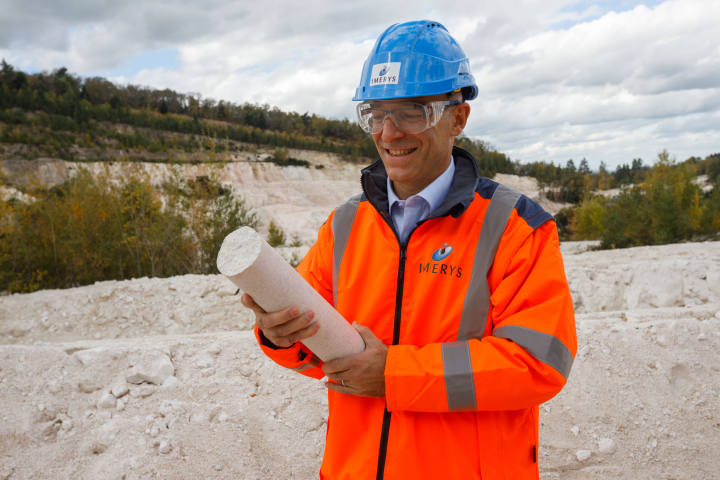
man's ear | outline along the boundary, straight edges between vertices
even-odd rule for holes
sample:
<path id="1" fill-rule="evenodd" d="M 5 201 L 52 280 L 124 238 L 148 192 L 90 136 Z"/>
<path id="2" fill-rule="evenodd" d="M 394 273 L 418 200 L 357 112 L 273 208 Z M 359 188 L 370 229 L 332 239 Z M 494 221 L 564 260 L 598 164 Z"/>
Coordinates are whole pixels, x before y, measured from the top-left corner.
<path id="1" fill-rule="evenodd" d="M 451 117 L 453 123 L 451 131 L 451 135 L 454 137 L 459 136 L 463 131 L 467 123 L 468 118 L 471 110 L 470 105 L 466 102 L 456 106 L 457 107 L 452 108 L 453 114 Z"/>

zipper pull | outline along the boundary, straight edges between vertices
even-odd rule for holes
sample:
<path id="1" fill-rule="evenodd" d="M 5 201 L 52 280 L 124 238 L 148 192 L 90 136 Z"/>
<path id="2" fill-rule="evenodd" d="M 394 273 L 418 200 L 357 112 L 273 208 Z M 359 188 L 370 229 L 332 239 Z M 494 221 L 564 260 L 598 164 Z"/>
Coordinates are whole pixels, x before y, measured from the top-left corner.
<path id="1" fill-rule="evenodd" d="M 406 261 L 406 247 L 402 246 L 400 252 L 400 260 L 404 261 L 405 259 Z"/>

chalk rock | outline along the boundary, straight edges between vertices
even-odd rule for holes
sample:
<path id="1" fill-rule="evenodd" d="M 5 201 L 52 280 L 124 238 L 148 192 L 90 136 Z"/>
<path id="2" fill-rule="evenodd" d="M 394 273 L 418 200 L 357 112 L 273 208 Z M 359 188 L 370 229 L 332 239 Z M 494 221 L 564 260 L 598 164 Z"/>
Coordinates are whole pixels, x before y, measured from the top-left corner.
<path id="1" fill-rule="evenodd" d="M 202 372 L 201 371 L 203 377 L 208 377 L 214 374 L 215 372 L 216 371 L 212 368 L 205 368 L 207 369 L 203 369 Z"/>
<path id="2" fill-rule="evenodd" d="M 588 450 L 580 450 L 576 453 L 576 457 L 579 462 L 583 462 L 589 459 L 592 453 Z"/>
<path id="3" fill-rule="evenodd" d="M 706 336 L 704 333 L 700 333 L 698 337 L 698 341 L 702 341 L 706 340 L 707 337 Z"/>
<path id="4" fill-rule="evenodd" d="M 662 347 L 666 347 L 667 345 L 667 341 L 666 337 L 661 335 L 657 337 L 657 344 Z"/>
<path id="5" fill-rule="evenodd" d="M 157 426 L 153 426 L 150 430 L 150 436 L 154 438 L 159 434 L 159 429 Z"/>
<path id="6" fill-rule="evenodd" d="M 179 414 L 184 411 L 184 407 L 182 403 L 177 401 L 171 401 L 167 400 L 162 402 L 159 410 L 161 414 L 165 417 L 172 414 Z"/>
<path id="7" fill-rule="evenodd" d="M 190 421 L 194 423 L 205 423 L 210 421 L 210 413 L 208 412 L 201 411 L 193 413 L 193 414 Z"/>
<path id="8" fill-rule="evenodd" d="M 578 353 L 578 357 L 579 357 L 581 361 L 585 361 L 585 359 L 587 355 L 590 351 L 590 346 L 588 345 L 583 346 Z"/>
<path id="9" fill-rule="evenodd" d="M 253 374 L 253 369 L 248 365 L 243 365 L 240 369 L 240 374 L 246 377 L 248 377 Z"/>
<path id="10" fill-rule="evenodd" d="M 574 426 L 571 428 L 571 432 L 577 437 L 579 434 L 580 428 L 578 426 Z"/>
<path id="11" fill-rule="evenodd" d="M 599 442 L 599 449 L 602 453 L 611 455 L 617 451 L 617 445 L 615 441 L 609 438 L 602 438 Z"/>
<path id="12" fill-rule="evenodd" d="M 106 353 L 109 349 L 106 347 L 96 347 L 96 348 L 80 350 L 72 354 L 75 357 L 86 367 L 90 367 L 97 366 L 102 360 Z"/>
<path id="13" fill-rule="evenodd" d="M 103 411 L 98 412 L 95 416 L 96 421 L 101 424 L 104 424 L 112 418 L 112 414 L 111 412 L 107 410 L 103 410 Z"/>
<path id="14" fill-rule="evenodd" d="M 221 349 L 220 347 L 216 345 L 212 345 L 207 351 L 209 353 L 213 355 L 217 355 L 221 353 Z"/>
<path id="15" fill-rule="evenodd" d="M 163 382 L 162 386 L 164 387 L 171 388 L 181 385 L 182 382 L 174 376 L 170 376 Z"/>
<path id="16" fill-rule="evenodd" d="M 146 397 L 151 395 L 154 393 L 154 389 L 152 387 L 148 386 L 144 386 L 139 388 L 132 391 L 131 395 L 135 397 Z"/>
<path id="17" fill-rule="evenodd" d="M 715 318 L 719 320 L 720 320 L 720 311 L 718 311 L 717 313 L 716 311 Z"/>
<path id="18" fill-rule="evenodd" d="M 163 454 L 167 454 L 170 453 L 171 449 L 172 449 L 170 444 L 169 443 L 165 441 L 161 441 L 161 442 L 158 449 L 159 453 Z"/>
<path id="19" fill-rule="evenodd" d="M 214 366 L 215 362 L 214 358 L 209 355 L 205 355 L 200 359 L 196 362 L 197 367 L 202 368 L 210 368 Z"/>
<path id="20" fill-rule="evenodd" d="M 229 417 L 226 412 L 225 414 L 224 412 L 219 415 L 218 420 L 222 423 L 226 422 L 228 419 Z"/>
<path id="21" fill-rule="evenodd" d="M 116 398 L 120 398 L 125 395 L 129 392 L 129 388 L 125 382 L 120 382 L 118 383 L 112 387 L 112 393 Z"/>
<path id="22" fill-rule="evenodd" d="M 112 408 L 116 408 L 117 402 L 116 398 L 113 394 L 107 393 L 101 397 L 97 403 L 97 408 L 104 408 L 108 409 Z"/>
<path id="23" fill-rule="evenodd" d="M 71 430 L 73 425 L 72 420 L 64 414 L 63 413 L 59 413 L 55 418 L 61 421 L 61 426 L 62 430 L 67 431 Z"/>
<path id="24" fill-rule="evenodd" d="M 155 352 L 154 356 L 143 358 L 138 364 L 134 366 L 131 372 L 126 378 L 127 382 L 135 384 L 139 384 L 145 382 L 157 385 L 161 385 L 168 377 L 174 375 L 175 369 L 173 364 L 169 357 L 164 353 L 160 352 Z"/>
<path id="25" fill-rule="evenodd" d="M 92 393 L 98 390 L 102 387 L 96 379 L 92 378 L 86 378 L 79 381 L 77 385 L 78 385 L 78 390 L 84 393 Z"/>
<path id="26" fill-rule="evenodd" d="M 56 394 L 61 390 L 62 386 L 61 382 L 60 382 L 56 380 L 51 380 L 53 381 L 48 382 L 47 387 L 49 392 L 53 394 Z"/>
<path id="27" fill-rule="evenodd" d="M 125 404 L 123 400 L 119 399 L 117 401 L 117 407 L 116 405 L 117 412 L 121 412 L 125 408 Z"/>
<path id="28" fill-rule="evenodd" d="M 220 299 L 227 296 L 231 296 L 235 295 L 239 293 L 239 289 L 231 284 L 224 284 L 216 290 L 216 294 Z"/>

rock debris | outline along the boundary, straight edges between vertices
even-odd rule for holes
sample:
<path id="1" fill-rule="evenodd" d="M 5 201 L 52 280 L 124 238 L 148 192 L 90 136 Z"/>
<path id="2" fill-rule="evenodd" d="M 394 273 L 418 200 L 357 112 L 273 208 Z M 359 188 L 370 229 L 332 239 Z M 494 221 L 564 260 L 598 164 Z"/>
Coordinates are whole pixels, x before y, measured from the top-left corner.
<path id="1" fill-rule="evenodd" d="M 218 276 L 104 282 L 88 287 L 0 297 L 0 473 L 11 479 L 144 478 L 316 478 L 323 453 L 328 407 L 325 390 L 320 382 L 285 370 L 263 356 L 251 331 L 252 317 L 237 301 L 239 293 L 220 294 L 225 279 Z M 628 478 L 646 479 L 715 478 L 720 467 L 720 438 L 717 434 L 720 405 L 720 304 L 711 284 L 720 261 L 720 246 L 715 242 L 601 252 L 583 250 L 585 244 L 564 245 L 567 269 L 578 311 L 578 355 L 564 391 L 541 406 L 539 464 L 541 480 Z M 705 280 L 696 275 L 698 263 L 704 264 Z M 671 273 L 676 280 L 654 281 Z"/>

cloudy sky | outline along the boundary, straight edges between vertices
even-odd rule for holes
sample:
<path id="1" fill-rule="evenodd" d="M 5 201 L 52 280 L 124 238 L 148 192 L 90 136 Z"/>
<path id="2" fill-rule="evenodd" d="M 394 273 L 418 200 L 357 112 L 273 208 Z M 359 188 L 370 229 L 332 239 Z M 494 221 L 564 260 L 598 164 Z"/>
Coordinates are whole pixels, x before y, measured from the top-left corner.
<path id="1" fill-rule="evenodd" d="M 633 0 L 508 0 L 500 2 L 419 0 L 391 2 L 181 0 L 173 2 L 153 0 L 0 0 L 0 53 L 9 63 L 30 71 L 68 67 L 72 72 L 86 76 L 105 76 L 117 82 L 142 84 L 239 102 L 261 102 L 284 109 L 354 119 L 353 97 L 363 63 L 376 39 L 389 24 L 426 18 L 442 22 L 465 49 L 480 90 L 465 134 L 487 140 L 514 159 L 563 161 L 585 157 L 595 169 L 602 160 L 612 167 L 639 157 L 651 162 L 664 147 L 681 159 L 720 151 L 720 0 L 637 1 Z"/>

